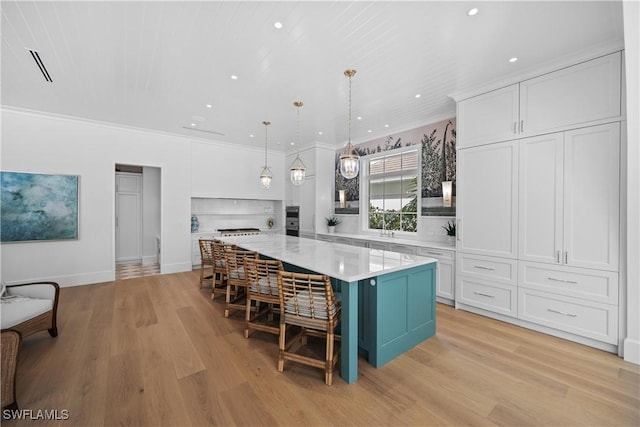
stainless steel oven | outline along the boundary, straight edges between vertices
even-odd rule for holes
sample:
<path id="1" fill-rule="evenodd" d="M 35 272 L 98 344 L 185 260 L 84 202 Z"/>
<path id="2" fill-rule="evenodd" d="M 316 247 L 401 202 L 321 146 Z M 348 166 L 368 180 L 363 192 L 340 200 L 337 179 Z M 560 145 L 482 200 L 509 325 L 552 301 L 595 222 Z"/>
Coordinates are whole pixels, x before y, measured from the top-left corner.
<path id="1" fill-rule="evenodd" d="M 299 238 L 299 206 L 286 206 L 286 218 L 285 222 L 286 226 L 286 235 L 294 236 Z"/>

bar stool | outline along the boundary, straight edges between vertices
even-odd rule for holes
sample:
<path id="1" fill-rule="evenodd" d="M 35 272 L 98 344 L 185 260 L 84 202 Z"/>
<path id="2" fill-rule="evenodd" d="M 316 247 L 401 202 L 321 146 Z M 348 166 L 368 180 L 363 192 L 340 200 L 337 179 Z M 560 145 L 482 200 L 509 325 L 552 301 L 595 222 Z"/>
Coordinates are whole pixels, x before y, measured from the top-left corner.
<path id="1" fill-rule="evenodd" d="M 341 306 L 334 294 L 329 276 L 323 275 L 314 275 L 280 271 L 278 275 L 278 283 L 280 306 L 279 350 L 278 371 L 283 373 L 284 367 L 284 361 L 288 360 L 323 369 L 325 373 L 325 384 L 331 385 L 334 366 L 339 359 L 340 349 L 334 350 L 334 341 L 341 338 L 335 335 L 334 330 L 340 320 L 341 314 Z M 305 347 L 308 335 L 326 338 L 326 348 L 324 360 L 302 355 L 291 351 L 293 346 L 299 342 Z M 298 325 L 302 330 L 286 344 L 286 325 Z"/>
<path id="2" fill-rule="evenodd" d="M 215 299 L 215 294 L 226 295 L 227 277 L 226 268 L 225 251 L 236 249 L 236 245 L 222 242 L 222 241 L 217 240 L 212 244 L 213 258 L 213 281 L 211 299 Z"/>
<path id="3" fill-rule="evenodd" d="M 268 324 L 272 320 L 273 306 L 279 304 L 278 285 L 278 272 L 284 271 L 282 262 L 277 260 L 271 260 L 244 258 L 244 267 L 248 283 L 247 291 L 244 338 L 249 338 L 250 329 L 263 331 L 277 335 L 279 334 L 279 327 Z M 251 317 L 252 305 L 252 301 L 255 301 L 255 315 Z M 267 324 L 257 321 L 267 315 Z M 266 308 L 261 311 L 261 303 L 266 303 Z"/>
<path id="4" fill-rule="evenodd" d="M 200 289 L 207 283 L 204 282 L 211 280 L 212 286 L 214 286 L 214 265 L 212 245 L 216 240 L 212 239 L 205 239 L 201 238 L 199 241 L 199 247 L 201 256 L 200 279 Z"/>
<path id="5" fill-rule="evenodd" d="M 226 297 L 226 304 L 224 314 L 225 317 L 229 317 L 231 309 L 246 311 L 246 304 L 238 302 L 246 295 L 247 280 L 244 268 L 244 258 L 258 258 L 258 252 L 235 249 L 225 250 L 226 276 L 227 276 Z"/>

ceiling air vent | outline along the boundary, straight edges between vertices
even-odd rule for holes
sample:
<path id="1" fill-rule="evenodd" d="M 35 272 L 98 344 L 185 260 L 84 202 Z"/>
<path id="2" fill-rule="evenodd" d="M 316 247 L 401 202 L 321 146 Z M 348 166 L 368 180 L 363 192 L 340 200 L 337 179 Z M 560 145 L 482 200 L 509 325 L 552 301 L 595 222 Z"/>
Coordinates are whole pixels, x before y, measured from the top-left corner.
<path id="1" fill-rule="evenodd" d="M 27 49 L 30 53 L 37 65 L 44 77 L 46 81 L 51 82 L 53 81 L 49 73 L 41 59 L 37 51 L 31 49 Z"/>

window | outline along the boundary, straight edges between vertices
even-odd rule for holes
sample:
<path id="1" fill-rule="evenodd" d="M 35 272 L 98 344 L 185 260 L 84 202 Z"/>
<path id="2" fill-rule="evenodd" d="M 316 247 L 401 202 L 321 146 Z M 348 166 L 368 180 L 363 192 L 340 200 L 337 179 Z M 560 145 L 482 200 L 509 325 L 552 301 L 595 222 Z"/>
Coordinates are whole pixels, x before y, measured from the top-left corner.
<path id="1" fill-rule="evenodd" d="M 417 205 L 419 190 L 418 185 L 419 161 L 420 157 L 417 147 L 410 147 L 410 149 L 396 150 L 381 155 L 377 154 L 367 159 L 368 182 L 369 224 L 368 229 L 417 232 Z"/>

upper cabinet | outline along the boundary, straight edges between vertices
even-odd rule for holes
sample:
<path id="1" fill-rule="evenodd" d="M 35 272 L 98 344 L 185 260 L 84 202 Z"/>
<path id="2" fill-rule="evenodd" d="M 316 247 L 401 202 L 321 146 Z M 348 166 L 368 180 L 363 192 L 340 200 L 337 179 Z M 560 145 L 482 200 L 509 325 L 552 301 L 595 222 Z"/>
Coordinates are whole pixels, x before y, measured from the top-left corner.
<path id="1" fill-rule="evenodd" d="M 519 84 L 510 86 L 464 100 L 458 103 L 457 120 L 457 148 L 462 148 L 480 145 L 491 142 L 506 141 L 517 137 L 516 125 L 519 119 L 518 113 L 519 107 Z"/>
<path id="2" fill-rule="evenodd" d="M 620 116 L 621 112 L 621 53 L 618 52 L 546 74 L 497 90 L 460 101 L 458 105 L 458 132 L 457 147 L 462 148 L 558 131 Z"/>

